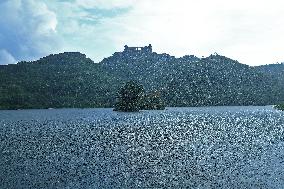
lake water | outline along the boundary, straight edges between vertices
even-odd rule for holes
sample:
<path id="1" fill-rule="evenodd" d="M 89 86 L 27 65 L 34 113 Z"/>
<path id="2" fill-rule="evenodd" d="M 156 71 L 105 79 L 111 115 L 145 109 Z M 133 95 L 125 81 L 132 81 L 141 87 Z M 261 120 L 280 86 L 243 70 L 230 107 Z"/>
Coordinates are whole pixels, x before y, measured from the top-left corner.
<path id="1" fill-rule="evenodd" d="M 275 110 L 270 106 L 264 107 L 213 107 L 191 108 L 168 108 L 162 111 L 143 111 L 135 113 L 124 113 L 114 112 L 110 109 L 69 109 L 35 110 L 0 111 L 0 188 L 76 188 L 218 188 L 284 188 L 284 112 Z"/>

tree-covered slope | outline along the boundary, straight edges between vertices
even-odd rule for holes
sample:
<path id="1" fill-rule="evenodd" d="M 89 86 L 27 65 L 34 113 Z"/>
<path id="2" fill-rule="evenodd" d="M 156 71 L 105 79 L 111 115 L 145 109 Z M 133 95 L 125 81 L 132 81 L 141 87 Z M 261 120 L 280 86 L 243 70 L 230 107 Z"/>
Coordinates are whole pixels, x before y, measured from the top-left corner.
<path id="1" fill-rule="evenodd" d="M 167 106 L 196 106 L 219 105 L 258 105 L 277 104 L 283 101 L 283 97 L 284 90 L 281 81 L 283 81 L 283 75 L 271 73 L 265 69 L 257 67 L 251 67 L 217 54 L 204 58 L 198 58 L 192 55 L 176 58 L 167 54 L 158 54 L 154 52 L 145 52 L 141 51 L 129 52 L 117 52 L 99 63 L 95 63 L 84 55 L 80 53 L 64 53 L 48 56 L 32 62 L 20 62 L 15 65 L 0 66 L 0 109 L 36 108 L 87 107 L 113 107 L 115 103 L 117 91 L 127 81 L 135 81 L 143 85 L 147 93 L 154 93 L 158 92 L 164 100 Z"/>
<path id="2" fill-rule="evenodd" d="M 101 66 L 95 63 L 80 53 L 63 53 L 56 55 L 51 55 L 34 62 L 21 62 L 16 65 L 0 66 L 0 108 L 5 109 L 32 108 L 42 108 L 77 107 L 108 107 L 112 105 L 115 99 L 108 97 L 110 96 L 114 96 L 117 89 L 121 84 L 121 81 L 111 74 L 102 70 Z"/>
<path id="3" fill-rule="evenodd" d="M 275 93 L 274 98 L 276 98 L 277 103 L 281 103 L 284 104 L 284 63 L 279 63 L 277 64 L 273 64 L 258 66 L 254 67 L 254 69 L 266 75 L 274 81 L 275 82 L 271 84 L 275 91 L 276 89 L 276 95 Z M 278 84 L 275 84 L 276 83 Z"/>
<path id="4" fill-rule="evenodd" d="M 248 66 L 220 55 L 212 55 L 206 58 L 198 58 L 194 56 L 187 56 L 180 58 L 176 58 L 166 54 L 148 53 L 138 52 L 129 54 L 125 52 L 116 53 L 112 56 L 103 60 L 102 63 L 107 70 L 119 76 L 137 80 L 144 85 L 147 90 L 157 90 L 162 92 L 168 106 L 195 106 L 218 105 L 259 105 L 272 104 L 279 100 L 279 83 L 267 74 Z"/>

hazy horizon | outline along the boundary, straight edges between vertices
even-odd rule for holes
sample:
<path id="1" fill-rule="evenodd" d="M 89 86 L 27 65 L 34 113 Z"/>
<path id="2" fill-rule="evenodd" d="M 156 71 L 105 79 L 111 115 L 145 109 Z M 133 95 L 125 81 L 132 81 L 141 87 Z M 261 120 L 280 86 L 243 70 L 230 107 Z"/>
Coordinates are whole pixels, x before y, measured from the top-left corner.
<path id="1" fill-rule="evenodd" d="M 123 51 L 124 45 L 133 46 L 144 46 L 152 43 L 154 52 L 165 53 L 178 57 L 186 55 L 194 55 L 198 57 L 205 57 L 215 53 L 225 56 L 251 66 L 277 63 L 284 61 L 284 39 L 282 35 L 284 28 L 283 20 L 284 16 L 284 2 L 277 0 L 268 1 L 244 0 L 230 2 L 223 0 L 212 1 L 206 0 L 197 1 L 189 0 L 158 0 L 154 1 L 146 0 L 59 0 L 55 1 L 41 0 L 2 0 L 0 4 L 1 11 L 0 16 L 0 64 L 15 63 L 22 60 L 35 60 L 41 57 L 62 52 L 75 51 L 82 52 L 96 62 L 100 62 L 103 58 L 111 56 L 114 52 Z"/>

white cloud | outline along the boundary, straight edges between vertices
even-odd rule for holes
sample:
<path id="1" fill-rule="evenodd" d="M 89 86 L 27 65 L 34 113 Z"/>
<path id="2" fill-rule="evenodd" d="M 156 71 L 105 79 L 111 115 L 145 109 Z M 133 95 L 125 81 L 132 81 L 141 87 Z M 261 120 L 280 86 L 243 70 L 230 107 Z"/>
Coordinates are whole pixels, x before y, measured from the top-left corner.
<path id="1" fill-rule="evenodd" d="M 0 49 L 5 49 L 17 59 L 24 59 L 30 57 L 36 57 L 60 51 L 81 51 L 96 61 L 100 61 L 103 57 L 110 56 L 113 52 L 121 50 L 125 44 L 139 46 L 143 46 L 152 43 L 154 50 L 158 52 L 165 52 L 177 56 L 192 54 L 199 56 L 206 56 L 215 52 L 236 59 L 243 63 L 252 65 L 273 63 L 284 60 L 284 39 L 282 35 L 284 31 L 284 2 L 280 0 L 272 0 L 268 1 L 260 0 L 241 0 L 237 1 L 219 0 L 114 0 L 93 0 L 55 1 L 43 0 L 39 1 L 33 0 L 10 0 L 0 4 L 1 11 L 0 16 Z"/>
<path id="2" fill-rule="evenodd" d="M 63 51 L 79 51 L 86 54 L 98 63 L 104 57 L 110 56 L 115 50 L 117 45 L 113 39 L 113 36 L 119 35 L 119 30 L 124 29 L 115 26 L 112 19 L 122 15 L 126 15 L 129 8 L 132 5 L 130 1 L 107 1 L 90 1 L 86 0 L 74 2 L 56 2 L 50 3 L 46 0 L 49 8 L 56 13 L 58 22 L 57 32 L 61 37 L 62 41 Z"/>
<path id="3" fill-rule="evenodd" d="M 94 7 L 104 9 L 106 9 L 121 8 L 131 6 L 138 2 L 138 0 L 104 0 L 76 0 L 75 4 L 78 6 L 81 6 L 85 8 L 89 8 Z"/>
<path id="4" fill-rule="evenodd" d="M 263 1 L 250 0 L 231 1 L 219 0 L 214 1 L 204 0 L 197 1 L 189 0 L 153 0 L 120 1 L 78 0 L 76 6 L 81 6 L 85 8 L 97 8 L 114 9 L 120 7 L 132 6 L 130 10 L 124 14 L 109 18 L 100 18 L 96 24 L 85 24 L 75 21 L 74 26 L 71 30 L 75 32 L 72 34 L 78 38 L 77 42 L 82 41 L 81 46 L 77 48 L 96 56 L 94 58 L 98 60 L 107 54 L 122 49 L 124 44 L 133 45 L 146 45 L 151 42 L 155 50 L 159 52 L 166 52 L 178 56 L 182 56 L 186 54 L 194 54 L 200 56 L 206 56 L 215 52 L 225 55 L 238 60 L 243 63 L 253 65 L 271 63 L 283 60 L 284 56 L 282 52 L 284 41 L 282 34 L 284 30 L 283 20 L 284 14 L 284 4 L 281 0 Z M 76 32 L 81 34 L 76 36 Z M 87 44 L 85 43 L 92 43 L 93 45 Z"/>
<path id="5" fill-rule="evenodd" d="M 113 35 L 113 40 L 119 47 L 124 44 L 137 45 L 153 44 L 154 49 L 160 52 L 167 52 L 174 55 L 181 56 L 187 54 L 194 54 L 199 56 L 206 55 L 216 52 L 220 53 L 238 60 L 243 63 L 252 65 L 273 63 L 274 62 L 284 60 L 284 53 L 280 51 L 284 48 L 284 38 L 281 36 L 284 31 L 284 25 L 283 21 L 284 13 L 284 2 L 276 0 L 274 1 L 226 1 L 224 0 L 210 1 L 203 0 L 199 1 L 177 0 L 157 0 L 153 1 L 147 0 L 139 1 L 128 14 L 105 21 L 105 25 L 116 26 L 120 29 L 117 35 Z"/>
<path id="6" fill-rule="evenodd" d="M 27 60 L 34 59 L 52 52 L 58 50 L 59 40 L 57 34 L 56 35 L 57 19 L 55 13 L 49 10 L 45 3 L 39 1 L 33 0 L 9 0 L 0 2 L 1 13 L 0 11 L 0 49 L 3 49 L 10 54 L 17 60 Z"/>
<path id="7" fill-rule="evenodd" d="M 0 52 L 0 65 L 15 64 L 16 62 L 15 58 L 8 52 L 4 49 L 1 49 Z"/>

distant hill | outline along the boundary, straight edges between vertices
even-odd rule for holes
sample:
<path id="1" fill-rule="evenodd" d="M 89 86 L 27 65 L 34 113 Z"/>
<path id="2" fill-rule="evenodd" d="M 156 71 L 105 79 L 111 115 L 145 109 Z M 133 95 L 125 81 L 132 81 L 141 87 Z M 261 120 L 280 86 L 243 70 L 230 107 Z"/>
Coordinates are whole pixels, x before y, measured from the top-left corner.
<path id="1" fill-rule="evenodd" d="M 280 81 L 284 81 L 284 63 L 277 63 L 279 64 L 275 64 L 263 65 L 255 67 L 256 69 L 257 70 L 265 74 L 267 74 L 272 77 L 272 78 L 277 79 Z"/>
<path id="2" fill-rule="evenodd" d="M 275 104 L 284 101 L 283 72 L 278 73 L 280 69 L 272 69 L 273 65 L 254 67 L 242 64 L 236 61 L 217 54 L 204 58 L 199 58 L 193 55 L 176 58 L 167 54 L 159 54 L 152 51 L 151 45 L 144 47 L 131 47 L 125 46 L 124 52 L 116 52 L 111 56 L 103 60 L 99 63 L 95 63 L 83 54 L 76 52 L 62 53 L 48 56 L 32 62 L 20 62 L 15 65 L 0 66 L 0 109 L 38 108 L 85 107 L 113 107 L 115 100 L 117 90 L 127 81 L 133 80 L 142 84 L 147 91 L 158 91 L 164 99 L 167 106 L 194 106 L 237 105 L 260 105 Z"/>
<path id="3" fill-rule="evenodd" d="M 281 63 L 277 64 L 272 64 L 259 66 L 255 67 L 256 70 L 266 75 L 274 81 L 274 83 L 270 84 L 273 86 L 274 92 L 276 89 L 276 94 L 275 94 L 273 99 L 275 99 L 277 105 L 279 103 L 284 104 L 284 63 Z"/>
<path id="4" fill-rule="evenodd" d="M 84 55 L 80 53 L 62 53 L 55 55 L 50 55 L 37 61 L 29 62 L 20 62 L 16 65 L 0 66 L 0 109 L 40 108 L 83 107 L 109 107 L 113 105 L 115 98 L 109 98 L 115 96 L 116 90 L 123 82 L 110 73 L 104 71 L 99 64 L 95 63 Z"/>
<path id="5" fill-rule="evenodd" d="M 110 57 L 104 59 L 101 63 L 108 71 L 124 79 L 138 80 L 141 83 L 149 90 L 159 90 L 163 95 L 168 106 L 192 106 L 225 105 L 258 105 L 273 104 L 281 100 L 279 91 L 280 83 L 269 75 L 257 69 L 228 58 L 217 54 L 204 58 L 198 58 L 193 55 L 180 58 L 176 58 L 167 54 L 160 54 L 149 52 L 143 52 L 143 50 L 137 50 L 130 53 L 126 50 L 122 52 L 116 52 Z"/>
<path id="6" fill-rule="evenodd" d="M 275 64 L 270 64 L 266 65 L 256 66 L 257 69 L 263 72 L 271 74 L 277 74 L 282 73 L 283 75 L 284 71 L 284 63 L 279 63 Z"/>

